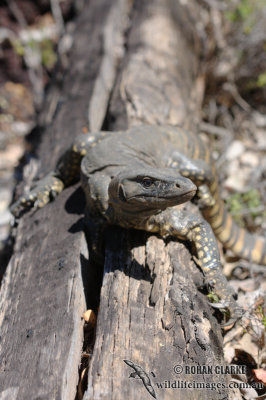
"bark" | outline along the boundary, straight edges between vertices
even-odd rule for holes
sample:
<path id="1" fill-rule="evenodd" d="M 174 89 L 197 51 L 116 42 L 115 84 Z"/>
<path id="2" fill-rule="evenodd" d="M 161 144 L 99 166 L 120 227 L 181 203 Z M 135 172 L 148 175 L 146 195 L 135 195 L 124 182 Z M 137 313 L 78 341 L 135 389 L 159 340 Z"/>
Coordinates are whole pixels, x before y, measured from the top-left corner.
<path id="1" fill-rule="evenodd" d="M 214 385 L 227 384 L 227 377 L 223 375 L 185 374 L 186 366 L 223 365 L 221 329 L 214 318 L 205 296 L 198 291 L 196 284 L 202 284 L 202 276 L 191 258 L 191 254 L 183 244 L 173 241 L 166 243 L 157 237 L 139 232 L 127 232 L 118 229 L 109 231 L 106 238 L 106 251 L 105 272 L 101 294 L 95 345 L 88 375 L 88 386 L 84 400 L 151 398 L 141 379 L 134 375 L 130 362 L 140 366 L 146 373 L 157 399 L 207 399 L 211 390 L 202 388 L 190 390 L 181 385 L 196 382 L 207 382 Z M 131 29 L 128 35 L 127 52 L 121 66 L 107 118 L 107 127 L 113 131 L 144 123 L 180 125 L 188 129 L 196 129 L 201 104 L 203 85 L 199 62 L 200 43 L 195 28 L 199 10 L 195 3 L 185 6 L 183 2 L 173 2 L 165 0 L 157 0 L 151 2 L 135 1 L 131 22 Z M 218 388 L 211 392 L 211 399 L 224 399 L 229 397 L 228 390 Z M 174 367 L 181 365 L 182 372 L 176 374 Z M 188 204 L 188 212 L 196 211 Z"/>

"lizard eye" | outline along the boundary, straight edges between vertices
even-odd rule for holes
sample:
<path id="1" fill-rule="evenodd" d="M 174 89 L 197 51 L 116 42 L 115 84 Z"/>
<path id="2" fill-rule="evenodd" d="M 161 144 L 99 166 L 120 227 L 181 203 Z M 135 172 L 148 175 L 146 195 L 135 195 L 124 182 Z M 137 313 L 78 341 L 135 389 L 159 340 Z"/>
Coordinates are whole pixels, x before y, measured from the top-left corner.
<path id="1" fill-rule="evenodd" d="M 142 183 L 145 188 L 151 187 L 153 184 L 153 180 L 150 178 L 146 177 L 145 179 L 144 177 Z"/>

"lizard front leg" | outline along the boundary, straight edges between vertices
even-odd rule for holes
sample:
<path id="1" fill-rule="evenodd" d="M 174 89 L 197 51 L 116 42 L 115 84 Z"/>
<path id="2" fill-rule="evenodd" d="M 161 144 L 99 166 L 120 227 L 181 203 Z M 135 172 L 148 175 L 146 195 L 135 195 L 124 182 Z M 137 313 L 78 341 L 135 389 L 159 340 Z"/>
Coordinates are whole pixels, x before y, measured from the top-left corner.
<path id="1" fill-rule="evenodd" d="M 192 241 L 196 247 L 198 259 L 202 270 L 211 292 L 218 296 L 220 303 L 215 307 L 220 308 L 228 309 L 230 313 L 230 321 L 225 325 L 228 325 L 240 318 L 241 314 L 240 310 L 234 297 L 234 293 L 232 289 L 229 285 L 222 271 L 219 251 L 216 239 L 209 224 L 204 219 L 199 216 L 191 214 L 173 208 L 169 208 L 157 215 L 150 217 L 146 225 L 146 230 L 157 231 L 163 236 L 171 236 Z"/>
<path id="2" fill-rule="evenodd" d="M 61 179 L 57 178 L 54 174 L 54 172 L 51 172 L 43 178 L 35 182 L 30 191 L 24 194 L 20 197 L 18 199 L 10 208 L 10 210 L 14 216 L 18 217 L 22 211 L 27 209 L 33 206 L 33 205 L 37 208 L 41 208 L 45 206 L 51 199 L 56 197 L 64 188 L 64 184 Z"/>
<path id="3" fill-rule="evenodd" d="M 197 196 L 199 199 L 199 206 L 202 208 L 213 206 L 215 204 L 215 200 L 212 195 L 209 189 L 209 185 L 213 182 L 215 178 L 214 173 L 210 165 L 204 161 L 199 159 L 191 159 L 185 155 L 176 151 L 173 151 L 170 158 L 171 160 L 170 167 L 177 169 L 179 173 L 183 176 L 188 178 L 194 182 L 198 186 Z"/>
<path id="4" fill-rule="evenodd" d="M 213 180 L 214 176 L 213 175 L 212 167 L 207 163 L 203 160 L 199 159 L 193 159 L 177 151 L 172 151 L 170 157 L 170 162 L 169 167 L 172 168 L 177 169 L 180 174 L 192 180 L 197 186 L 203 184 L 210 184 Z"/>
<path id="5" fill-rule="evenodd" d="M 10 208 L 11 212 L 16 216 L 19 216 L 22 211 L 33 206 L 37 208 L 44 207 L 50 200 L 54 198 L 66 187 L 67 187 L 79 181 L 80 175 L 80 164 L 82 159 L 87 153 L 88 148 L 94 145 L 106 137 L 109 132 L 103 132 L 100 132 L 78 135 L 71 148 L 64 152 L 57 162 L 55 170 L 51 172 L 42 178 L 36 181 L 30 191 L 21 196 Z"/>

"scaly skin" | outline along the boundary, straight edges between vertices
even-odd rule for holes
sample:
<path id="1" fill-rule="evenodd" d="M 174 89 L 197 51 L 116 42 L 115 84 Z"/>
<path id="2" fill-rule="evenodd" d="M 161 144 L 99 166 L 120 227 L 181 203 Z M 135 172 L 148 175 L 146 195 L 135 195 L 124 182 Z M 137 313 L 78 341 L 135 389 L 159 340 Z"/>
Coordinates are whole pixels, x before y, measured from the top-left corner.
<path id="1" fill-rule="evenodd" d="M 141 126 L 122 132 L 101 132 L 78 136 L 71 149 L 64 153 L 58 162 L 55 171 L 38 182 L 36 186 L 28 195 L 21 198 L 13 205 L 12 210 L 15 215 L 27 205 L 43 206 L 64 188 L 78 181 L 81 170 L 81 182 L 86 195 L 87 213 L 106 224 L 116 224 L 124 227 L 156 232 L 163 236 L 173 236 L 194 242 L 203 272 L 213 291 L 221 300 L 220 306 L 230 310 L 231 318 L 236 320 L 240 314 L 232 292 L 221 270 L 220 256 L 213 231 L 225 246 L 232 249 L 237 255 L 258 263 L 266 263 L 265 241 L 242 230 L 233 222 L 231 216 L 226 212 L 219 194 L 216 171 L 207 146 L 196 136 L 179 128 L 169 127 Z M 197 186 L 197 194 L 205 219 L 182 212 L 174 206 L 192 198 L 196 189 L 193 183 Z M 95 232 L 97 224 L 92 224 L 91 233 Z"/>

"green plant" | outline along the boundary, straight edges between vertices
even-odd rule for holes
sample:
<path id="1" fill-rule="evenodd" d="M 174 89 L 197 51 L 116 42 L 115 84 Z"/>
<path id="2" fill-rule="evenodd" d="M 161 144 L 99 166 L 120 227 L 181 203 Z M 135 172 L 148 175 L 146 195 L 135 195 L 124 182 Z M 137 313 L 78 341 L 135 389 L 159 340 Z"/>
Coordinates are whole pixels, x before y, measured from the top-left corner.
<path id="1" fill-rule="evenodd" d="M 257 311 L 259 315 L 259 316 L 261 319 L 261 321 L 266 331 L 266 316 L 262 307 L 260 306 L 258 306 Z"/>
<path id="2" fill-rule="evenodd" d="M 42 60 L 42 64 L 48 69 L 50 69 L 55 65 L 57 58 L 56 54 L 54 50 L 54 46 L 52 41 L 47 39 L 46 39 L 41 42 L 40 43 L 40 48 Z"/>
<path id="3" fill-rule="evenodd" d="M 262 88 L 266 86 L 266 72 L 263 73 L 259 75 L 256 84 L 257 82 L 257 87 Z"/>
<path id="4" fill-rule="evenodd" d="M 225 17 L 230 21 L 234 23 L 240 23 L 242 26 L 242 30 L 244 34 L 250 34 L 256 23 L 256 14 L 261 11 L 263 7 L 265 7 L 265 0 L 240 0 L 237 5 L 225 12 Z M 230 3 L 229 6 L 230 9 Z"/>
<path id="5" fill-rule="evenodd" d="M 24 56 L 25 52 L 25 50 L 23 46 L 23 45 L 19 39 L 13 39 L 12 41 L 11 39 L 11 44 L 15 53 L 20 56 Z"/>
<path id="6" fill-rule="evenodd" d="M 244 193 L 235 193 L 231 195 L 226 199 L 226 203 L 229 210 L 235 220 L 242 226 L 244 226 L 244 222 L 243 218 L 245 214 L 249 215 L 254 219 L 261 214 L 260 205 L 261 207 L 261 199 L 258 190 L 254 189 L 250 189 L 250 190 Z"/>

